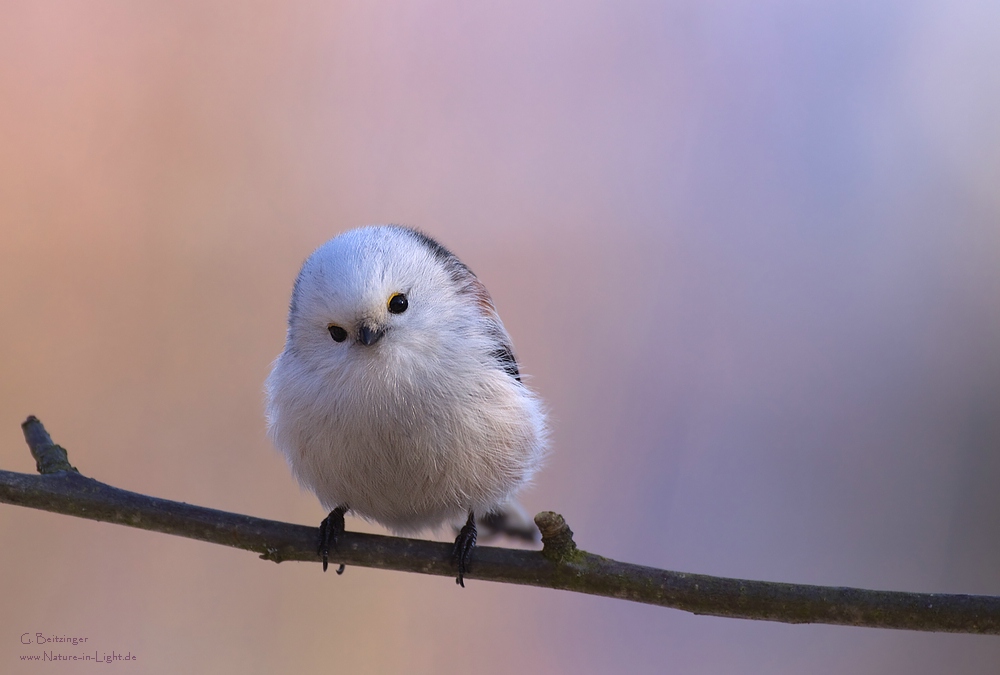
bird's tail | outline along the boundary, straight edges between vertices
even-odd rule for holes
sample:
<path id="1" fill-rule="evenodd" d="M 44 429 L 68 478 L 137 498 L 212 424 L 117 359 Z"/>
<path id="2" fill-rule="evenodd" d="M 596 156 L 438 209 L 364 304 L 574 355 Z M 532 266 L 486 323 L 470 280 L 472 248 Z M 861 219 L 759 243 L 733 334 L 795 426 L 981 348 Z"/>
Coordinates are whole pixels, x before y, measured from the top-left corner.
<path id="1" fill-rule="evenodd" d="M 540 534 L 535 524 L 521 505 L 514 501 L 510 501 L 492 512 L 476 517 L 477 527 L 484 538 L 491 538 L 498 535 L 502 535 L 528 542 L 538 541 Z"/>

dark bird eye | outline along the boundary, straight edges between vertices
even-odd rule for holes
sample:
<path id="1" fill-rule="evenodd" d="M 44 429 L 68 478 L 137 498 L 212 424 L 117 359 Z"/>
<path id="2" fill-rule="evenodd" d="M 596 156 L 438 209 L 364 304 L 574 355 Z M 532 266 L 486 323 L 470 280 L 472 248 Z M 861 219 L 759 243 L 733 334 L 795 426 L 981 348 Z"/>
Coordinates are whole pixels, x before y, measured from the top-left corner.
<path id="1" fill-rule="evenodd" d="M 394 314 L 402 314 L 408 307 L 408 302 L 406 296 L 400 293 L 398 293 L 391 296 L 388 302 L 388 311 Z"/>
<path id="2" fill-rule="evenodd" d="M 343 328 L 334 324 L 330 324 L 328 327 L 329 332 L 334 341 L 339 343 L 344 341 L 347 337 L 347 331 Z"/>

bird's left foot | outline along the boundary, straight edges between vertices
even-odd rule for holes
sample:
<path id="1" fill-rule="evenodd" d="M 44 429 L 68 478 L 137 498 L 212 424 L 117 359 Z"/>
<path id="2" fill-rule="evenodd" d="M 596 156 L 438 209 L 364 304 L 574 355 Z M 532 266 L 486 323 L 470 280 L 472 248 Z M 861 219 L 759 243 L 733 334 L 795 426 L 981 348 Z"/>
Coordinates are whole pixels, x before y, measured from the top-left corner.
<path id="1" fill-rule="evenodd" d="M 477 531 L 475 521 L 474 514 L 470 512 L 468 520 L 459 533 L 455 541 L 452 557 L 456 563 L 458 568 L 458 575 L 455 582 L 464 588 L 464 575 L 468 570 L 472 552 L 475 547 L 477 538 Z"/>
<path id="2" fill-rule="evenodd" d="M 323 571 L 327 571 L 331 546 L 336 551 L 339 537 L 344 534 L 345 528 L 344 516 L 349 507 L 343 506 L 335 509 L 323 520 L 319 528 L 319 536 L 318 553 L 322 559 Z M 344 573 L 345 564 L 340 564 L 337 570 L 338 575 Z"/>

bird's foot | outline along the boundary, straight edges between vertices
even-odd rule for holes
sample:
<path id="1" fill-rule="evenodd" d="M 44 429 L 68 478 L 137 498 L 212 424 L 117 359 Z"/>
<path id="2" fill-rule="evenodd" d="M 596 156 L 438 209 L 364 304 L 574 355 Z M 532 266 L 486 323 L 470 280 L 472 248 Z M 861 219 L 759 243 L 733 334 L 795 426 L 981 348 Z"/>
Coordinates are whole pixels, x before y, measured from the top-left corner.
<path id="1" fill-rule="evenodd" d="M 345 530 L 345 523 L 344 516 L 348 509 L 347 505 L 335 509 L 323 520 L 319 527 L 319 534 L 318 553 L 322 559 L 323 571 L 327 571 L 331 547 L 336 551 L 338 540 Z M 342 574 L 345 568 L 345 564 L 340 564 L 337 570 L 337 575 Z"/>
<path id="2" fill-rule="evenodd" d="M 477 533 L 474 514 L 470 512 L 468 520 L 459 533 L 455 541 L 452 555 L 453 561 L 457 564 L 458 572 L 456 583 L 464 588 L 464 575 L 468 570 L 472 552 L 476 545 Z"/>

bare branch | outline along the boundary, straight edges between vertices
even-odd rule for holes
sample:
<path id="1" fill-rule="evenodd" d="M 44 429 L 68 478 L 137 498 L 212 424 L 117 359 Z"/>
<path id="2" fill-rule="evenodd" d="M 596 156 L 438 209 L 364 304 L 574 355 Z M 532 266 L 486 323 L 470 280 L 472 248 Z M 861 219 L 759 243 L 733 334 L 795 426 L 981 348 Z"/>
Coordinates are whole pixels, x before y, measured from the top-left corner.
<path id="1" fill-rule="evenodd" d="M 472 567 L 465 578 L 553 588 L 676 608 L 698 614 L 793 623 L 820 623 L 943 632 L 1000 634 L 1000 597 L 908 593 L 743 580 L 682 573 L 623 563 L 578 550 L 568 527 L 560 515 L 546 511 L 535 518 L 544 536 L 542 552 L 485 547 L 475 549 Z M 42 476 L 0 471 L 0 502 L 177 535 L 256 552 L 267 560 L 319 562 L 316 528 L 250 517 L 124 491 L 83 476 L 70 466 L 64 450 L 53 444 L 40 422 L 31 416 L 22 426 Z M 345 533 L 330 561 L 350 565 L 454 577 L 450 544 L 357 533 Z"/>

